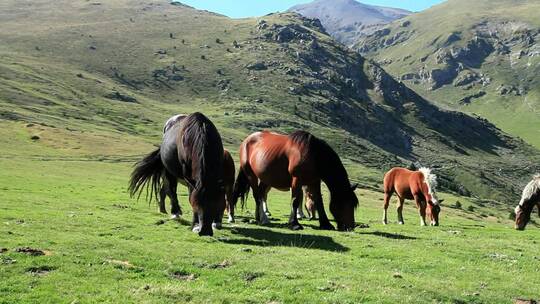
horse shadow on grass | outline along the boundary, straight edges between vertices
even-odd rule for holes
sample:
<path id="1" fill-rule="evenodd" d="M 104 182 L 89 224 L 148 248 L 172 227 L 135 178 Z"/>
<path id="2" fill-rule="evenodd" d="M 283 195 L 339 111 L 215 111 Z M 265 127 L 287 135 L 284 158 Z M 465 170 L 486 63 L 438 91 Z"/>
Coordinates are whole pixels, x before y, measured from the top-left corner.
<path id="1" fill-rule="evenodd" d="M 339 252 L 345 252 L 350 250 L 350 249 L 334 241 L 332 237 L 298 233 L 284 233 L 275 231 L 268 229 L 245 227 L 236 227 L 231 229 L 233 237 L 221 240 L 224 243 L 239 245 L 269 247 L 276 246 L 291 247 Z"/>
<path id="2" fill-rule="evenodd" d="M 419 238 L 399 234 L 391 233 L 390 233 L 378 231 L 374 231 L 372 232 L 360 232 L 357 234 L 368 235 L 372 235 L 387 238 L 391 239 L 406 240 L 415 240 Z"/>

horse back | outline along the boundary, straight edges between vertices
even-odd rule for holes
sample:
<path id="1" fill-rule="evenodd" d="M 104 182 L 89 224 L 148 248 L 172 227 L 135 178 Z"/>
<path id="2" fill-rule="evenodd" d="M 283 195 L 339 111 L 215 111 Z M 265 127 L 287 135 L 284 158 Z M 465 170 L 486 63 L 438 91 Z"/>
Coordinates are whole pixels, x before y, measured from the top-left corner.
<path id="1" fill-rule="evenodd" d="M 289 172 L 289 158 L 287 146 L 287 136 L 266 131 L 254 133 L 247 137 L 242 144 L 240 148 L 240 164 L 243 170 L 246 170 L 254 175 L 264 183 L 278 189 L 287 189 L 290 187 L 291 179 Z"/>
<path id="2" fill-rule="evenodd" d="M 174 176 L 178 178 L 183 178 L 183 176 L 178 154 L 178 143 L 181 126 L 178 124 L 169 127 L 163 135 L 163 139 L 162 143 L 160 147 L 160 155 L 164 166 L 167 171 Z"/>
<path id="3" fill-rule="evenodd" d="M 384 192 L 389 193 L 395 192 L 401 197 L 407 199 L 413 199 L 415 195 L 421 193 L 421 185 L 423 178 L 422 173 L 417 171 L 412 171 L 405 168 L 397 167 L 387 172 L 384 177 Z"/>

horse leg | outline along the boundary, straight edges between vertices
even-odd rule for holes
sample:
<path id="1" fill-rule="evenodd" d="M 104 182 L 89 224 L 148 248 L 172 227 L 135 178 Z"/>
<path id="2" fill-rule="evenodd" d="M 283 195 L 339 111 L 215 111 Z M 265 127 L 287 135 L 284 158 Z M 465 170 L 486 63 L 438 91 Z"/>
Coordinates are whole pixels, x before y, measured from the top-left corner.
<path id="1" fill-rule="evenodd" d="M 383 219 L 382 221 L 384 225 L 386 225 L 388 224 L 387 215 L 387 210 L 389 206 L 391 195 L 392 197 L 393 192 L 391 191 L 385 191 L 384 195 L 383 214 Z"/>
<path id="2" fill-rule="evenodd" d="M 402 197 L 398 197 L 397 211 L 398 217 L 398 222 L 400 225 L 404 225 L 403 212 L 404 200 Z"/>
<path id="3" fill-rule="evenodd" d="M 166 187 L 167 187 L 165 184 L 161 187 L 159 195 L 159 200 L 158 205 L 159 203 L 159 209 L 160 213 L 167 214 L 167 212 L 165 206 L 165 200 L 167 195 L 167 191 Z"/>
<path id="4" fill-rule="evenodd" d="M 309 186 L 309 191 L 314 204 L 319 215 L 319 219 L 320 229 L 325 230 L 335 230 L 335 228 L 330 222 L 328 218 L 324 208 L 320 185 L 320 181 Z"/>
<path id="5" fill-rule="evenodd" d="M 263 192 L 261 191 L 261 187 L 255 183 L 254 187 L 252 182 L 252 185 L 253 195 L 256 205 L 255 217 L 257 222 L 262 225 L 266 225 L 270 223 L 268 217 L 264 211 L 263 204 L 264 199 L 263 198 Z"/>
<path id="6" fill-rule="evenodd" d="M 226 186 L 225 189 L 225 193 L 226 205 L 228 216 L 228 223 L 233 223 L 235 222 L 234 215 L 234 206 L 232 206 L 232 194 L 233 190 L 231 186 Z"/>
<path id="7" fill-rule="evenodd" d="M 171 217 L 174 218 L 179 218 L 182 213 L 179 203 L 177 195 L 177 187 L 178 183 L 176 177 L 173 176 L 167 173 L 166 176 L 167 191 L 167 195 L 170 197 L 171 203 Z"/>
<path id="8" fill-rule="evenodd" d="M 193 214 L 192 221 L 192 225 L 191 227 L 193 232 L 197 233 L 201 231 L 200 230 L 199 217 L 198 212 L 194 211 Z"/>
<path id="9" fill-rule="evenodd" d="M 303 191 L 301 186 L 300 186 L 297 178 L 293 178 L 292 187 L 291 186 L 292 202 L 292 208 L 289 220 L 289 228 L 292 230 L 299 230 L 303 229 L 302 225 L 298 222 L 297 214 L 299 205 L 302 203 L 303 199 Z"/>
<path id="10" fill-rule="evenodd" d="M 297 218 L 300 219 L 305 219 L 306 217 L 303 211 L 303 207 L 302 202 L 300 202 L 297 213 Z"/>
<path id="11" fill-rule="evenodd" d="M 421 200 L 420 196 L 416 195 L 414 198 L 418 209 L 419 209 L 420 219 L 421 217 L 421 223 L 420 221 L 421 226 L 426 226 L 425 218 L 426 214 L 426 205 L 422 199 Z"/>
<path id="12" fill-rule="evenodd" d="M 270 191 L 271 187 L 261 182 L 259 182 L 259 192 L 261 196 L 262 204 L 262 212 L 264 213 L 264 217 L 272 216 L 268 208 L 267 199 L 269 191 Z"/>

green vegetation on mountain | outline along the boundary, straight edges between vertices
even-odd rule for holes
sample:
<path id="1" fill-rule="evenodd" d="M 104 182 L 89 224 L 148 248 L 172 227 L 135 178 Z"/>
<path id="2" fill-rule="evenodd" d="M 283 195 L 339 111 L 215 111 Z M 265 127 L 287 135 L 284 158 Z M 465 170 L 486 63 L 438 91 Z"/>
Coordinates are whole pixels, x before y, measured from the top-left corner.
<path id="1" fill-rule="evenodd" d="M 397 81 L 378 66 L 342 46 L 323 33 L 318 22 L 291 14 L 270 15 L 255 19 L 235 20 L 166 1 L 100 0 L 0 1 L 0 233 L 0 303 L 334 303 L 385 302 L 506 303 L 518 298 L 540 298 L 535 282 L 539 272 L 537 216 L 524 232 L 513 231 L 510 216 L 520 190 L 539 166 L 538 151 L 498 130 L 487 121 L 455 112 L 441 110 Z M 163 122 L 173 114 L 202 111 L 216 123 L 227 147 L 235 154 L 240 141 L 251 132 L 265 128 L 286 132 L 302 127 L 329 141 L 340 153 L 353 180 L 361 183 L 356 221 L 371 226 L 346 233 L 316 230 L 316 225 L 304 220 L 305 231 L 293 232 L 285 229 L 291 194 L 274 190 L 268 195 L 273 224 L 267 228 L 247 223 L 253 216 L 253 202 L 238 212 L 239 222 L 216 232 L 214 238 L 200 238 L 189 229 L 191 214 L 184 186 L 179 189 L 180 202 L 185 213 L 181 221 L 168 220 L 152 205 L 130 199 L 126 187 L 133 163 L 160 143 Z M 444 200 L 440 227 L 420 227 L 418 213 L 411 202 L 406 202 L 404 226 L 395 224 L 395 213 L 390 212 L 390 226 L 381 225 L 383 195 L 379 191 L 384 169 L 413 162 L 437 167 Z"/>
<path id="2" fill-rule="evenodd" d="M 436 102 L 440 105 L 483 116 L 505 131 L 522 138 L 540 149 L 540 111 L 540 81 L 537 76 L 540 72 L 540 20 L 537 13 L 540 9 L 540 2 L 532 0 L 513 0 L 479 1 L 449 0 L 430 9 L 391 23 L 368 37 L 360 38 L 354 47 L 363 54 L 379 62 L 385 70 L 411 87 L 425 97 Z"/>
<path id="3" fill-rule="evenodd" d="M 241 139 L 251 132 L 262 129 L 288 131 L 306 129 L 328 140 L 348 159 L 371 172 L 416 161 L 426 165 L 439 167 L 447 188 L 464 194 L 471 193 L 485 197 L 515 198 L 537 164 L 538 152 L 500 132 L 488 122 L 457 113 L 440 110 L 392 78 L 376 65 L 339 45 L 321 30 L 321 23 L 292 14 L 278 14 L 255 19 L 234 20 L 218 15 L 163 1 L 118 1 L 108 2 L 68 1 L 3 2 L 1 9 L 10 17 L 2 19 L 0 77 L 1 119 L 30 123 L 68 134 L 74 140 L 67 150 L 76 156 L 86 151 L 76 141 L 88 137 L 107 146 L 113 141 L 130 141 L 133 151 L 141 152 L 138 142 L 158 144 L 163 121 L 174 114 L 199 110 L 205 112 L 217 123 L 226 145 L 234 151 Z M 379 187 L 379 178 L 372 180 L 356 177 L 366 186 Z M 44 137 L 38 143 L 60 146 Z"/>

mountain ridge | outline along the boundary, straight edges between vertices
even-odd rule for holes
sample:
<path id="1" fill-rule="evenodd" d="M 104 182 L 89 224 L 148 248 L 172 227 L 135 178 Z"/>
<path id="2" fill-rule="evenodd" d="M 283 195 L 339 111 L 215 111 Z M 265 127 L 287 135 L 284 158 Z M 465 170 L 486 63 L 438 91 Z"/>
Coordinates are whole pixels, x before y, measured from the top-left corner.
<path id="1" fill-rule="evenodd" d="M 425 11 L 406 17 L 402 21 L 394 22 L 361 39 L 352 47 L 368 57 L 380 63 L 390 74 L 406 83 L 426 98 L 437 101 L 439 105 L 471 113 L 476 113 L 489 119 L 509 133 L 522 137 L 540 149 L 540 131 L 531 127 L 540 123 L 540 113 L 536 110 L 539 106 L 540 84 L 536 76 L 540 71 L 540 23 L 533 12 L 540 10 L 540 3 L 536 1 L 512 1 L 508 0 L 467 2 L 462 0 L 450 0 Z"/>
<path id="2" fill-rule="evenodd" d="M 488 197 L 516 197 L 519 192 L 519 184 L 539 156 L 537 151 L 503 133 L 487 121 L 459 113 L 438 108 L 392 77 L 377 64 L 338 44 L 324 32 L 320 22 L 291 13 L 237 20 L 159 1 L 138 2 L 127 0 L 117 0 L 107 4 L 94 5 L 83 1 L 55 2 L 35 1 L 49 9 L 40 11 L 14 1 L 10 6 L 20 17 L 1 22 L 4 30 L 0 38 L 7 43 L 0 47 L 0 102 L 2 119 L 44 125 L 91 134 L 97 130 L 110 133 L 113 139 L 124 133 L 142 139 L 146 144 L 160 139 L 162 122 L 173 114 L 197 111 L 204 111 L 219 127 L 226 146 L 233 149 L 250 132 L 266 129 L 288 132 L 297 129 L 308 130 L 329 141 L 344 158 L 355 162 L 351 167 L 356 177 L 370 175 L 365 184 L 378 188 L 381 179 L 376 173 L 397 165 L 408 165 L 411 161 L 438 168 L 444 189 Z M 62 17 L 50 13 L 62 7 L 65 13 Z M 39 20 L 49 19 L 48 27 L 43 28 Z M 79 11 L 85 11 L 84 18 L 76 17 Z M 23 32 L 18 30 L 21 26 L 30 30 Z M 489 172 L 490 179 L 481 177 Z M 37 143 L 46 143 L 46 137 Z"/>
<path id="3" fill-rule="evenodd" d="M 369 5 L 353 0 L 341 0 L 337 1 L 323 0 L 316 0 L 310 3 L 297 5 L 290 8 L 288 12 L 295 12 L 307 17 L 319 19 L 327 31 L 340 42 L 346 45 L 352 44 L 357 38 L 375 31 L 382 25 L 404 17 L 412 13 L 412 12 L 402 9 Z"/>

